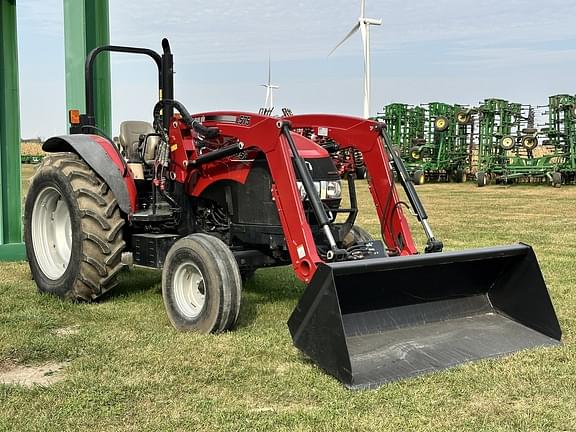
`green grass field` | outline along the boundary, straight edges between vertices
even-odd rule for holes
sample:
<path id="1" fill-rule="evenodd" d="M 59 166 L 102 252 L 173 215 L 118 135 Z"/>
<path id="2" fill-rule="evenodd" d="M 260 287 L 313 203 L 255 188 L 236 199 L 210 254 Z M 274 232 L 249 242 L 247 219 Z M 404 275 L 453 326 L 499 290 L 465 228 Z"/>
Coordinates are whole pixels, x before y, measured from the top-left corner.
<path id="1" fill-rule="evenodd" d="M 140 271 L 123 273 L 120 288 L 97 304 L 72 304 L 37 293 L 26 263 L 0 264 L 0 372 L 21 365 L 39 366 L 49 362 L 67 362 L 60 382 L 44 386 L 0 385 L 0 430 L 21 431 L 115 430 L 120 431 L 258 431 L 262 430 L 309 431 L 446 431 L 575 431 L 576 423 L 576 187 L 556 189 L 546 186 L 494 186 L 478 189 L 474 184 L 423 185 L 418 189 L 430 215 L 430 222 L 449 250 L 511 243 L 522 241 L 534 246 L 564 332 L 562 347 L 532 350 L 500 359 L 467 364 L 447 371 L 386 385 L 377 390 L 350 392 L 305 359 L 292 345 L 286 322 L 303 288 L 289 268 L 262 270 L 245 287 L 238 330 L 218 336 L 176 333 L 170 325 L 163 310 L 159 273 Z M 359 196 L 364 211 L 358 222 L 376 235 L 377 226 L 365 183 L 360 186 Z M 419 246 L 424 239 L 413 217 L 411 223 Z"/>

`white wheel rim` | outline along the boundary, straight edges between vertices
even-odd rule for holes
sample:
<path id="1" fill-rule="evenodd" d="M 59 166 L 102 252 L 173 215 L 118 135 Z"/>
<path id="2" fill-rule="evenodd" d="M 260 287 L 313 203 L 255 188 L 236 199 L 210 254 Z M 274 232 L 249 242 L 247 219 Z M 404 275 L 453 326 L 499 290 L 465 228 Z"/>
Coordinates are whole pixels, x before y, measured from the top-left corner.
<path id="1" fill-rule="evenodd" d="M 36 260 L 43 274 L 51 280 L 57 280 L 62 276 L 68 267 L 70 261 L 72 245 L 72 234 L 70 212 L 67 204 L 58 190 L 52 187 L 46 187 L 37 196 L 32 212 L 31 229 L 32 243 Z"/>
<path id="2" fill-rule="evenodd" d="M 178 308 L 185 317 L 193 319 L 197 317 L 201 312 L 204 306 L 206 298 L 206 290 L 204 278 L 198 267 L 194 264 L 186 261 L 178 266 L 174 274 L 174 280 L 173 284 L 175 301 Z"/>

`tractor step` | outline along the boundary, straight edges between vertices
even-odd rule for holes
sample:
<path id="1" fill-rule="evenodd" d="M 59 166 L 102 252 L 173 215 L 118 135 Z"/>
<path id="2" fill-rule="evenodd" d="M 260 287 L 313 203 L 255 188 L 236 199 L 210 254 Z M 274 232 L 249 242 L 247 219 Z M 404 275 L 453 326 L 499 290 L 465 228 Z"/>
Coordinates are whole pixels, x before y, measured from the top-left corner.
<path id="1" fill-rule="evenodd" d="M 143 234 L 136 234 L 132 235 L 131 242 L 133 254 L 133 261 L 135 265 L 159 269 L 163 267 L 164 261 L 168 252 L 171 247 L 181 236 L 174 234 L 159 234 L 145 233 Z"/>

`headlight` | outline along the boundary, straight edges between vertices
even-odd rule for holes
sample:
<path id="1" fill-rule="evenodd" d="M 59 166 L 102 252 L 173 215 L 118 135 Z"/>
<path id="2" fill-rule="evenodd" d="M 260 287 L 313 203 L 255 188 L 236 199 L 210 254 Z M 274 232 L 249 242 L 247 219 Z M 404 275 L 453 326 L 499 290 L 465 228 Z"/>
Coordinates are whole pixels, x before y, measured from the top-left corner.
<path id="1" fill-rule="evenodd" d="M 342 181 L 339 180 L 335 181 L 327 181 L 326 184 L 326 198 L 329 199 L 337 199 L 341 198 L 342 192 L 341 182 Z"/>
<path id="2" fill-rule="evenodd" d="M 317 193 L 320 196 L 321 200 L 330 199 L 337 199 L 341 198 L 342 193 L 341 180 L 327 181 L 326 180 L 313 182 Z M 306 192 L 302 183 L 303 182 L 297 182 L 298 191 L 302 200 L 306 199 Z"/>

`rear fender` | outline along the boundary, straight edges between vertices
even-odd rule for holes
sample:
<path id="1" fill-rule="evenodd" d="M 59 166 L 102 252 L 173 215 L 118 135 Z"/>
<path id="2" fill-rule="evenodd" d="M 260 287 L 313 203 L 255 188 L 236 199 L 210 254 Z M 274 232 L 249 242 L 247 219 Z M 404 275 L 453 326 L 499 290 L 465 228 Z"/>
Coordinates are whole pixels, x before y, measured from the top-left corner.
<path id="1" fill-rule="evenodd" d="M 47 152 L 72 152 L 78 154 L 106 183 L 112 191 L 118 202 L 120 209 L 127 214 L 131 214 L 136 210 L 137 202 L 137 192 L 133 177 L 130 171 L 116 149 L 113 144 L 106 139 L 96 135 L 80 134 L 53 137 L 47 140 L 43 145 L 43 150 Z"/>

